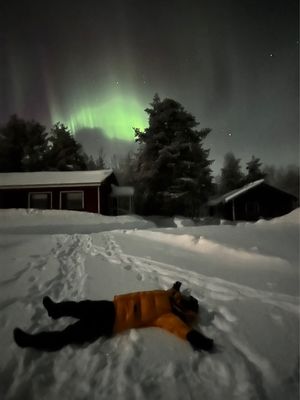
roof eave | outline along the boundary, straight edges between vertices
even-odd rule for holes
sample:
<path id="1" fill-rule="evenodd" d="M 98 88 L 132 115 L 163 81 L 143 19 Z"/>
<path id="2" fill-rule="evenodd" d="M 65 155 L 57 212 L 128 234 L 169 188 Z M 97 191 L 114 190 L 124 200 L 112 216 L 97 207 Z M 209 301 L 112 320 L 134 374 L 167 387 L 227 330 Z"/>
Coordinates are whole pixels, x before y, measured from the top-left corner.
<path id="1" fill-rule="evenodd" d="M 55 188 L 64 187 L 93 187 L 102 186 L 100 185 L 104 182 L 97 182 L 93 183 L 71 183 L 61 184 L 63 183 L 57 184 L 42 184 L 20 185 L 16 185 L 10 186 L 12 185 L 6 185 L 0 186 L 0 190 L 18 189 L 22 189 L 43 188 L 48 188 L 57 187 Z"/>

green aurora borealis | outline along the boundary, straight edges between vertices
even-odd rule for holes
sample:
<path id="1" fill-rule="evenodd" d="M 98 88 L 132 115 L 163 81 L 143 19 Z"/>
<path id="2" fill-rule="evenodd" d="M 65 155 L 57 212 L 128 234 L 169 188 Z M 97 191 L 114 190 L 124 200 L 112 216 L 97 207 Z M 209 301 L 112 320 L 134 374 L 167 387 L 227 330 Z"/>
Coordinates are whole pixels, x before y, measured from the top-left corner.
<path id="1" fill-rule="evenodd" d="M 107 137 L 112 138 L 118 138 L 125 140 L 132 141 L 134 138 L 134 132 L 133 128 L 137 128 L 144 129 L 147 125 L 147 116 L 144 110 L 145 106 L 137 101 L 134 97 L 117 95 L 112 94 L 112 97 L 96 101 L 90 104 L 87 102 L 84 104 L 79 104 L 68 117 L 53 113 L 52 117 L 53 123 L 60 121 L 67 125 L 73 133 L 83 128 L 98 128 L 102 129 Z"/>

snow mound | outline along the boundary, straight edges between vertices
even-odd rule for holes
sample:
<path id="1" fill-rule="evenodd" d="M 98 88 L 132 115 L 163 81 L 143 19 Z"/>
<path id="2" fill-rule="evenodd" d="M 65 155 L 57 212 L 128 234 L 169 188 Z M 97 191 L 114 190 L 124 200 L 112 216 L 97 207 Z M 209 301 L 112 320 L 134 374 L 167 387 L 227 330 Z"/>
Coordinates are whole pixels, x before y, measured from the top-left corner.
<path id="1" fill-rule="evenodd" d="M 0 218 L 1 222 L 0 231 L 4 231 L 8 233 L 70 233 L 88 233 L 114 230 L 115 229 L 147 229 L 155 226 L 155 224 L 136 215 L 108 216 L 80 211 L 58 210 L 17 209 L 2 210 L 0 212 Z"/>
<path id="2" fill-rule="evenodd" d="M 254 264 L 262 268 L 268 267 L 289 269 L 290 267 L 289 263 L 279 257 L 269 256 L 257 253 L 253 248 L 246 250 L 239 248 L 235 248 L 231 246 L 222 244 L 206 238 L 202 236 L 198 237 L 186 234 L 179 235 L 162 232 L 155 232 L 148 230 L 136 230 L 132 231 L 127 231 L 127 234 L 132 234 L 136 236 L 145 238 L 176 247 L 208 256 L 213 256 L 220 261 L 220 265 L 226 259 L 230 259 L 233 266 L 236 265 L 240 267 L 247 265 L 247 261 L 254 261 Z"/>
<path id="3" fill-rule="evenodd" d="M 194 221 L 188 218 L 183 218 L 185 217 L 176 216 L 178 217 L 174 217 L 174 222 L 177 228 L 180 228 L 190 226 L 195 226 L 195 225 Z"/>
<path id="4" fill-rule="evenodd" d="M 275 218 L 269 221 L 270 223 L 275 224 L 293 224 L 300 225 L 300 208 L 298 208 L 287 214 L 277 218 Z"/>

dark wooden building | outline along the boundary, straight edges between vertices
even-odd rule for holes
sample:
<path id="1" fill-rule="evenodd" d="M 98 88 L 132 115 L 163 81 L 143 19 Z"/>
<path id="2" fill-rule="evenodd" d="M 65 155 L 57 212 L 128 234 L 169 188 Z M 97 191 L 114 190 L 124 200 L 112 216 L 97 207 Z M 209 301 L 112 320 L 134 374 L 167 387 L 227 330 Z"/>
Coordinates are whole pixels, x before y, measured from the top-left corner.
<path id="1" fill-rule="evenodd" d="M 228 220 L 236 220 L 255 221 L 261 218 L 269 219 L 286 214 L 298 206 L 298 199 L 294 196 L 286 192 L 276 188 L 268 184 L 262 179 L 261 179 L 225 194 L 208 202 L 209 215 Z"/>
<path id="2" fill-rule="evenodd" d="M 120 191 L 113 190 L 114 187 L 118 187 L 118 182 L 112 170 L 107 170 L 85 171 L 55 171 L 6 173 L 0 173 L 0 208 L 26 208 L 49 209 L 76 210 L 103 214 L 106 215 L 114 215 L 118 214 L 118 194 Z M 132 205 L 133 187 L 130 192 L 123 191 L 122 194 L 123 203 Z M 129 213 L 133 210 L 128 208 L 128 210 L 122 208 L 122 213 Z M 125 200 L 127 192 L 130 198 Z"/>

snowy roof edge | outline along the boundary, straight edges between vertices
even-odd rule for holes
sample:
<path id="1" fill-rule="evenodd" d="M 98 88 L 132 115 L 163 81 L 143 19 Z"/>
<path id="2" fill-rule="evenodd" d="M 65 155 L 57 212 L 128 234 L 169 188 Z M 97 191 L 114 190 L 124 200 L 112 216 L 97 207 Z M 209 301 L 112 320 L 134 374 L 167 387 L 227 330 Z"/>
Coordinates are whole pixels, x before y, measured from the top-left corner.
<path id="1" fill-rule="evenodd" d="M 215 205 L 222 203 L 226 203 L 231 200 L 235 198 L 241 194 L 248 191 L 253 188 L 263 183 L 265 179 L 260 179 L 258 180 L 250 183 L 242 187 L 226 193 L 219 197 L 208 201 L 208 205 L 214 206 Z"/>
<path id="2" fill-rule="evenodd" d="M 264 182 L 264 179 L 259 179 L 259 180 L 252 182 L 236 190 L 236 192 L 234 193 L 229 194 L 225 195 L 225 203 L 229 201 L 243 193 L 246 192 L 255 187 L 258 186 Z"/>
<path id="3" fill-rule="evenodd" d="M 82 171 L 49 171 L 27 172 L 16 172 L 0 173 L 0 188 L 37 187 L 57 186 L 84 185 L 90 186 L 100 184 L 109 176 L 114 173 L 112 169 L 106 169 L 104 170 Z"/>

